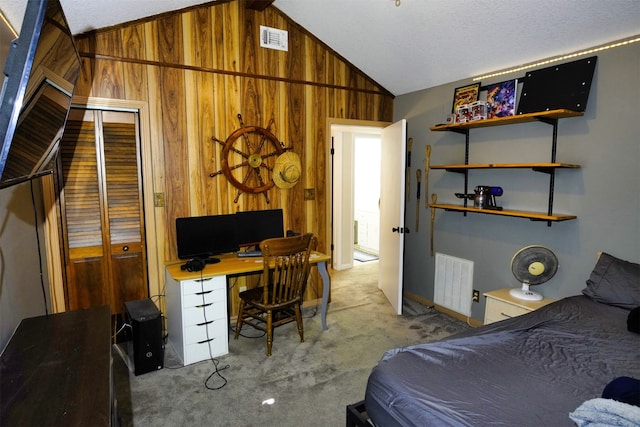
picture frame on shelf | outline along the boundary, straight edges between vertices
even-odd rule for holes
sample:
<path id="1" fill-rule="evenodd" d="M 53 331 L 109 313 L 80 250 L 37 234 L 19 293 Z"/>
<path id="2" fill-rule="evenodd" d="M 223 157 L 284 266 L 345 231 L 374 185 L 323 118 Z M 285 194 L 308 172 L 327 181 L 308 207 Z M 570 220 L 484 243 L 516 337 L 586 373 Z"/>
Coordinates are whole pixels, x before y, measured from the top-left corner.
<path id="1" fill-rule="evenodd" d="M 461 106 L 461 105 L 470 104 L 478 100 L 480 89 L 480 82 L 468 85 L 459 87 L 454 90 L 454 95 L 452 109 L 452 113 L 456 113 L 457 108 Z"/>
<path id="2" fill-rule="evenodd" d="M 493 84 L 487 85 L 487 96 L 486 100 L 487 104 L 487 119 L 502 117 L 506 117 L 515 115 L 516 109 L 517 83 L 517 78 Z"/>

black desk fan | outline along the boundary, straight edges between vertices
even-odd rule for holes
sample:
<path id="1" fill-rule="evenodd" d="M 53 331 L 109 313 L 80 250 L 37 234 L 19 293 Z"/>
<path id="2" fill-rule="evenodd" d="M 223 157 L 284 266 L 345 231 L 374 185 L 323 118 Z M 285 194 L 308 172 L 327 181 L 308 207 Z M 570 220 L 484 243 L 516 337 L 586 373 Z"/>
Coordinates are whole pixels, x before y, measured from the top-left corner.
<path id="1" fill-rule="evenodd" d="M 511 289 L 510 293 L 513 297 L 524 300 L 533 301 L 543 300 L 543 296 L 529 289 L 530 285 L 537 285 L 546 282 L 554 276 L 558 267 L 558 262 L 557 258 L 553 252 L 545 247 L 537 245 L 531 245 L 522 248 L 513 255 L 511 262 L 511 266 L 512 272 L 518 281 L 522 283 L 522 289 Z"/>

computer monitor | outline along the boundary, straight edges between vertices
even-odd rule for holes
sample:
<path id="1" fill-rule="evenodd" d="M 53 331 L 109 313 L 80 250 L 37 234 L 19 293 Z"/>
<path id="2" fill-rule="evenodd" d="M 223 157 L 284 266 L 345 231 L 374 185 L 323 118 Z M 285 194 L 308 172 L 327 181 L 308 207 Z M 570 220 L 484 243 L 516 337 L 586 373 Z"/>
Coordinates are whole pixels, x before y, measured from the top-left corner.
<path id="1" fill-rule="evenodd" d="M 176 236 L 178 255 L 179 259 L 202 258 L 207 258 L 213 255 L 238 251 L 239 248 L 236 223 L 237 219 L 236 215 L 232 214 L 220 215 L 176 218 Z"/>
<path id="2" fill-rule="evenodd" d="M 275 238 L 284 237 L 283 213 L 282 209 L 274 209 L 270 210 L 261 210 L 241 212 L 237 212 L 238 241 L 240 246 L 243 247 L 258 245 L 261 241 L 270 238 Z"/>

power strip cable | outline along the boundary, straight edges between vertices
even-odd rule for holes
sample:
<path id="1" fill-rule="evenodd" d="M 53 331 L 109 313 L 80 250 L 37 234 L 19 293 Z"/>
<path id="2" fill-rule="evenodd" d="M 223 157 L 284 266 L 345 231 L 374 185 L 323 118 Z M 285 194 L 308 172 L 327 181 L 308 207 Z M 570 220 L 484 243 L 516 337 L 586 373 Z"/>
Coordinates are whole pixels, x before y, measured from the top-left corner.
<path id="1" fill-rule="evenodd" d="M 226 365 L 219 369 L 219 361 L 213 357 L 210 344 L 212 340 L 209 335 L 208 327 L 210 323 L 207 319 L 206 308 L 213 303 L 206 303 L 205 295 L 209 293 L 204 290 L 204 279 L 202 271 L 200 273 L 200 279 L 202 303 L 201 307 L 203 311 L 204 325 L 206 336 L 206 344 L 208 348 L 210 359 L 214 365 L 214 371 L 204 380 L 204 386 L 209 390 L 218 390 L 224 387 L 228 381 L 221 373 L 221 371 L 230 368 L 230 365 Z M 214 375 L 216 375 L 223 380 L 223 384 L 217 387 L 209 386 L 209 382 Z"/>

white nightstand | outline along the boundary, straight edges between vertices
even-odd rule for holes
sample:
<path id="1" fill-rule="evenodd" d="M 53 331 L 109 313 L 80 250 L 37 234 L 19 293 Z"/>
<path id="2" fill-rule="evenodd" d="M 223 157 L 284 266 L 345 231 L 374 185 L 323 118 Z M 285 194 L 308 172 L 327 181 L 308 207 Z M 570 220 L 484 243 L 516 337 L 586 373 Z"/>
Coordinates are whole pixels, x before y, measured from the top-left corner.
<path id="1" fill-rule="evenodd" d="M 539 301 L 529 301 L 516 298 L 510 295 L 510 288 L 491 291 L 484 293 L 486 300 L 485 315 L 484 324 L 487 324 L 517 316 L 533 311 L 554 301 L 553 299 L 545 298 Z"/>

